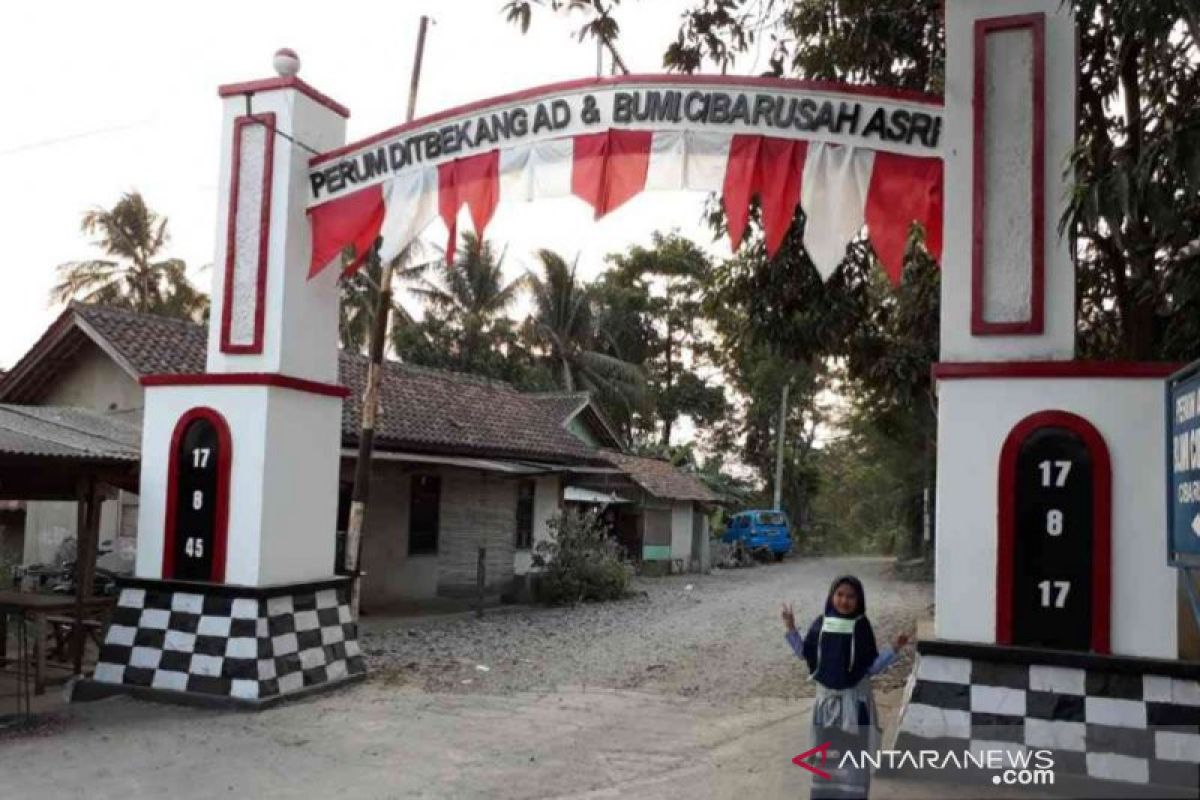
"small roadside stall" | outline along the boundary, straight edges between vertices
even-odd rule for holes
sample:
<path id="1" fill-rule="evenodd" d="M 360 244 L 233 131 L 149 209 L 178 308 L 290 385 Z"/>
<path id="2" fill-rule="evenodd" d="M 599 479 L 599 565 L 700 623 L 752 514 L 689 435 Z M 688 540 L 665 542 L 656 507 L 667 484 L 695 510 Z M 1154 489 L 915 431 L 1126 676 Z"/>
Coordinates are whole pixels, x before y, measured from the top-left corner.
<path id="1" fill-rule="evenodd" d="M 95 574 L 101 504 L 105 487 L 137 491 L 140 429 L 138 421 L 81 408 L 0 404 L 0 500 L 45 500 L 74 501 L 78 504 L 76 523 L 77 539 L 73 595 L 0 590 L 0 669 L 17 674 L 18 711 L 23 694 L 27 710 L 29 683 L 36 694 L 44 694 L 50 668 L 81 674 L 88 631 L 98 640 L 115 599 L 91 595 Z M 13 623 L 16 656 L 9 659 L 9 621 Z"/>

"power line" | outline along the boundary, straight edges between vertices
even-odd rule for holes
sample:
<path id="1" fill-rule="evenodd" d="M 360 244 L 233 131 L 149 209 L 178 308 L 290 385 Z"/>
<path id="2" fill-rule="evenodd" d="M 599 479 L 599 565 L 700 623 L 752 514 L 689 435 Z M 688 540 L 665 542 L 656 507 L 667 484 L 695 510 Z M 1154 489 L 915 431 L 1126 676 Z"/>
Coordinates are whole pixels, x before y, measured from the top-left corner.
<path id="1" fill-rule="evenodd" d="M 106 134 L 126 130 L 138 128 L 150 124 L 151 120 L 144 120 L 138 122 L 128 123 L 56 137 L 49 138 L 23 144 L 7 150 L 0 150 L 0 156 L 9 155 L 18 153 Z"/>

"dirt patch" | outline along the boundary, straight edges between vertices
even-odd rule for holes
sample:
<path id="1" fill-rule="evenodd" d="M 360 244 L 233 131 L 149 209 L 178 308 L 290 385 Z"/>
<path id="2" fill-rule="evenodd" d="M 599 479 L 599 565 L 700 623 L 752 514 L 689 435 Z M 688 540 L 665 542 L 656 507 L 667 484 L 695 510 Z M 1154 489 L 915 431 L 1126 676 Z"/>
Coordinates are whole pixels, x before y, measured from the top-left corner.
<path id="1" fill-rule="evenodd" d="M 860 575 L 867 587 L 868 613 L 881 644 L 902 630 L 910 629 L 931 604 L 932 585 L 895 580 L 885 559 L 792 559 L 751 569 L 634 581 L 634 595 L 621 602 L 554 609 L 527 609 L 491 613 L 479 620 L 470 615 L 417 622 L 373 620 L 364 625 L 362 643 L 377 681 L 396 682 L 434 692 L 510 694 L 572 686 L 651 691 L 726 703 L 760 697 L 793 698 L 812 696 L 812 686 L 803 663 L 794 657 L 784 640 L 778 613 L 780 602 L 795 603 L 798 619 L 805 624 L 820 611 L 831 578 L 849 572 Z M 911 647 L 896 667 L 875 681 L 884 690 L 903 684 L 911 662 Z"/>

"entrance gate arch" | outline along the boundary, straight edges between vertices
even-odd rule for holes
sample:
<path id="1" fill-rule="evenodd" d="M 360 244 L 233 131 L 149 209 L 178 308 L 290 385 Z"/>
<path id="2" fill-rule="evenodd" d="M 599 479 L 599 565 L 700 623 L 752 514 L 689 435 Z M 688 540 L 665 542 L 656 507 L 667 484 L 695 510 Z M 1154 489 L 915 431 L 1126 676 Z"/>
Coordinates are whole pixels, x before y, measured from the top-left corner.
<path id="1" fill-rule="evenodd" d="M 912 223 L 925 228 L 925 246 L 943 266 L 939 378 L 936 635 L 920 652 L 945 658 L 918 661 L 915 690 L 900 733 L 918 739 L 972 738 L 973 717 L 1013 713 L 1005 707 L 964 707 L 1005 693 L 950 689 L 1001 678 L 1027 687 L 1043 657 L 1037 647 L 1008 647 L 994 585 L 978 576 L 997 573 L 997 509 L 1015 498 L 998 496 L 998 458 L 1007 432 L 1028 415 L 1053 407 L 1087 420 L 1113 455 L 1112 595 L 1136 585 L 1112 611 L 1109 636 L 1089 639 L 1090 650 L 1143 658 L 1168 658 L 1175 640 L 1158 615 L 1173 612 L 1174 577 L 1137 540 L 1162 513 L 1160 492 L 1119 491 L 1138 484 L 1120 460 L 1142 458 L 1145 421 L 1161 416 L 1152 370 L 1078 366 L 1074 356 L 1074 274 L 1069 242 L 1046 228 L 1060 218 L 1067 189 L 1062 167 L 1074 141 L 1075 24 L 1060 0 L 1012 0 L 1001 15 L 989 0 L 947 0 L 946 98 L 851 86 L 741 77 L 633 76 L 550 85 L 452 109 L 346 145 L 346 109 L 293 74 L 221 87 L 224 113 L 209 339 L 204 374 L 148 376 L 145 397 L 136 577 L 126 582 L 91 685 L 116 690 L 215 697 L 255 706 L 361 677 L 365 671 L 344 577 L 333 575 L 343 388 L 338 385 L 338 256 L 348 244 L 364 255 L 379 238 L 382 258 L 392 258 L 437 218 L 448 228 L 450 259 L 463 206 L 481 237 L 499 204 L 571 195 L 603 217 L 644 190 L 704 191 L 721 195 L 734 247 L 742 240 L 752 198 L 759 198 L 767 251 L 778 249 L 798 206 L 806 211 L 805 246 L 823 278 L 837 268 L 849 240 L 864 228 L 889 278 L 898 281 Z M 219 568 L 179 573 L 177 542 L 198 539 L 188 515 L 167 510 L 181 495 L 172 432 L 196 408 L 210 409 L 225 423 L 225 546 Z M 1049 696 L 1105 673 L 1108 655 L 1058 652 L 1049 664 L 1076 670 L 1060 684 L 1039 672 L 1039 691 Z M 1029 643 L 1062 641 L 1041 634 L 1017 637 Z"/>

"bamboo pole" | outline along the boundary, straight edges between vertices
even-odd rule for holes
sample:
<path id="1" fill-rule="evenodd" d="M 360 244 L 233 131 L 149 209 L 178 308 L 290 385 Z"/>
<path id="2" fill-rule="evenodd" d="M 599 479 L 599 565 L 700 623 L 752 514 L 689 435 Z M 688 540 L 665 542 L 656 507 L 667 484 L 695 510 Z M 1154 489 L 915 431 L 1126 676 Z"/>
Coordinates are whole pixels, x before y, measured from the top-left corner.
<path id="1" fill-rule="evenodd" d="M 379 390 L 381 382 L 389 314 L 392 304 L 392 284 L 399 256 L 385 263 L 382 274 L 378 302 L 371 332 L 367 379 L 363 400 L 359 444 L 347 531 L 345 554 L 345 570 L 351 577 L 351 611 L 354 618 L 358 618 L 360 605 L 361 585 L 359 565 L 365 509 L 370 495 L 371 463 L 379 402 Z M 416 51 L 412 70 L 406 115 L 406 121 L 411 121 L 414 116 L 429 17 L 423 15 L 420 20 Z"/>

